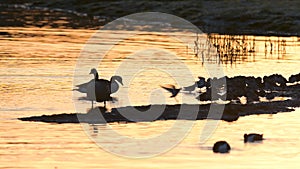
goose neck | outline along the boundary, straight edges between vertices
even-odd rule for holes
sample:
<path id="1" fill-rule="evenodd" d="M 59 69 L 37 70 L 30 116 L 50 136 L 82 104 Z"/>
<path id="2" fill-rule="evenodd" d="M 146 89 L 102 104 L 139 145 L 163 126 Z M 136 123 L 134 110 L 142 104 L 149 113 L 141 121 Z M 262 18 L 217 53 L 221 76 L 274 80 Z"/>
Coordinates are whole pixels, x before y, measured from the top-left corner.
<path id="1" fill-rule="evenodd" d="M 95 73 L 94 75 L 94 79 L 97 80 L 99 79 L 99 77 L 98 73 Z"/>

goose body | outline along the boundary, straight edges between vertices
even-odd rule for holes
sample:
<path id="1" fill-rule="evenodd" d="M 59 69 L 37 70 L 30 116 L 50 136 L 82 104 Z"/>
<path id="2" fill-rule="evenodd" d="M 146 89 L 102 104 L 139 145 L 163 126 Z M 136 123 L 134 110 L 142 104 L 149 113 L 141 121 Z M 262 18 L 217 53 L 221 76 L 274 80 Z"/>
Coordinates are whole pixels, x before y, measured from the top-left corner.
<path id="1" fill-rule="evenodd" d="M 260 134 L 252 133 L 250 134 L 244 134 L 244 141 L 245 143 L 249 142 L 262 141 L 263 139 L 263 134 Z"/>
<path id="2" fill-rule="evenodd" d="M 218 153 L 228 153 L 231 149 L 230 145 L 225 141 L 219 141 L 215 143 L 213 147 L 213 152 Z"/>
<path id="3" fill-rule="evenodd" d="M 110 80 L 111 81 L 109 81 L 105 79 L 99 79 L 99 76 L 97 70 L 94 68 L 92 68 L 90 74 L 94 74 L 94 79 L 88 82 L 77 86 L 79 92 L 87 93 L 87 99 L 91 101 L 92 101 L 92 108 L 93 106 L 93 101 L 100 102 L 104 102 L 104 106 L 106 106 L 106 101 L 112 101 L 112 97 L 110 95 L 113 93 L 117 92 L 119 88 L 119 82 L 122 86 L 123 85 L 121 76 L 112 76 Z"/>
<path id="4" fill-rule="evenodd" d="M 108 101 L 112 100 L 111 95 L 110 97 L 111 92 L 110 87 L 110 81 L 103 79 L 98 79 L 91 83 L 89 83 L 87 93 L 87 98 L 93 102 L 93 101 L 100 102 L 104 102 L 104 105 L 106 105 L 106 101 Z"/>

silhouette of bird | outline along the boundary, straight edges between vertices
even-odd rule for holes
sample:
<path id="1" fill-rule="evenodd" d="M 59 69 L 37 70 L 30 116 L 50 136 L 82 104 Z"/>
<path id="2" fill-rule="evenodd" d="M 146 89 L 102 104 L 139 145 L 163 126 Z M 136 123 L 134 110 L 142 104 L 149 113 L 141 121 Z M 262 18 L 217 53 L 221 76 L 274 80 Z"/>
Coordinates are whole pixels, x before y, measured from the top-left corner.
<path id="1" fill-rule="evenodd" d="M 206 83 L 205 85 L 206 81 L 205 83 L 205 78 L 199 76 L 198 78 L 199 80 L 195 82 L 195 83 L 189 86 L 185 87 L 183 87 L 183 91 L 186 91 L 191 92 L 195 90 L 197 88 L 201 88 L 205 87 Z"/>
<path id="2" fill-rule="evenodd" d="M 273 74 L 269 76 L 264 76 L 263 78 L 263 82 L 265 90 L 275 90 L 279 87 L 286 87 L 286 83 L 289 82 L 281 75 L 277 74 Z"/>
<path id="3" fill-rule="evenodd" d="M 183 90 L 186 91 L 191 92 L 195 90 L 198 85 L 197 86 L 197 82 L 196 81 L 193 85 L 185 87 L 183 87 Z"/>
<path id="4" fill-rule="evenodd" d="M 244 134 L 244 141 L 245 143 L 249 142 L 262 141 L 263 139 L 263 134 L 249 133 L 251 134 Z"/>
<path id="5" fill-rule="evenodd" d="M 95 68 L 91 69 L 91 70 L 89 74 L 93 74 L 94 75 L 94 79 L 90 80 L 89 82 L 79 85 L 75 86 L 78 87 L 78 91 L 83 93 L 87 93 L 87 99 L 91 101 L 92 101 L 92 109 L 93 107 L 93 103 L 94 101 L 99 102 L 104 102 L 104 107 L 106 107 L 106 101 L 112 101 L 113 99 L 110 95 L 115 92 L 118 91 L 119 87 L 119 82 L 122 86 L 123 85 L 122 78 L 119 76 L 112 76 L 110 80 L 111 81 L 109 81 L 105 79 L 99 79 L 99 75 L 96 69 Z"/>
<path id="6" fill-rule="evenodd" d="M 291 75 L 288 80 L 289 83 L 293 83 L 298 82 L 300 81 L 300 72 L 299 74 Z"/>
<path id="7" fill-rule="evenodd" d="M 197 83 L 197 87 L 200 88 L 202 88 L 206 86 L 206 82 L 204 77 L 200 77 L 199 75 L 198 79 L 200 79 L 195 83 Z"/>
<path id="8" fill-rule="evenodd" d="M 182 88 L 177 88 L 173 85 L 169 84 L 164 84 L 166 85 L 161 85 L 159 86 L 168 91 L 173 95 L 170 96 L 171 98 L 177 96 L 177 95 L 181 89 Z"/>
<path id="9" fill-rule="evenodd" d="M 215 143 L 213 147 L 213 152 L 216 153 L 228 153 L 231 149 L 230 145 L 225 141 L 219 141 Z"/>
<path id="10" fill-rule="evenodd" d="M 92 69 L 91 70 L 89 74 L 93 74 L 94 75 L 94 79 L 93 79 L 88 82 L 78 85 L 76 85 L 77 88 L 73 90 L 76 90 L 82 93 L 87 93 L 88 87 L 90 84 L 95 82 L 95 79 L 99 79 L 99 75 L 96 69 L 94 68 Z M 110 82 L 111 80 L 111 85 L 110 90 L 111 88 L 111 94 L 112 94 L 118 91 L 119 90 L 119 86 L 121 86 L 118 84 L 124 85 L 123 84 L 123 82 L 121 77 L 119 76 L 112 76 Z"/>

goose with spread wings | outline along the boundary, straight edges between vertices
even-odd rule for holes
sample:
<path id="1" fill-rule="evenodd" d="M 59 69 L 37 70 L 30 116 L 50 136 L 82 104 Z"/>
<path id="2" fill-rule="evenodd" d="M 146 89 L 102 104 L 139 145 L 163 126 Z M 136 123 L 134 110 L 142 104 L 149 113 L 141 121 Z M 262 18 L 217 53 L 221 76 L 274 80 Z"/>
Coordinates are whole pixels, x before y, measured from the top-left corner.
<path id="1" fill-rule="evenodd" d="M 104 79 L 99 79 L 99 75 L 96 69 L 94 68 L 92 68 L 90 74 L 94 74 L 94 79 L 93 79 L 86 83 L 81 84 L 76 86 L 77 88 L 78 89 L 74 89 L 80 92 L 88 94 L 87 95 L 87 99 L 91 101 L 92 101 L 92 106 L 93 108 L 93 103 L 94 101 L 99 102 L 104 102 L 104 108 L 106 105 L 106 101 L 112 101 L 112 97 L 110 95 L 113 93 L 117 92 L 119 89 L 119 84 L 123 85 L 122 78 L 119 76 L 112 76 L 110 80 L 111 81 Z"/>

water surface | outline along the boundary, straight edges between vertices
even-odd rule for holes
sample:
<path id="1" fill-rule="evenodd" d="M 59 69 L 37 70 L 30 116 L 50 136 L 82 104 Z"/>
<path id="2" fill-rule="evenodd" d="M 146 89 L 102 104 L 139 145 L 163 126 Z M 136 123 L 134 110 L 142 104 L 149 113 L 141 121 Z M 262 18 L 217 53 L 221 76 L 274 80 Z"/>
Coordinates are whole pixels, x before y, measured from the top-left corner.
<path id="1" fill-rule="evenodd" d="M 127 168 L 200 168 L 260 168 L 264 166 L 276 168 L 294 168 L 298 165 L 300 148 L 298 144 L 299 140 L 299 109 L 293 112 L 270 115 L 256 115 L 239 118 L 236 122 L 226 122 L 220 121 L 218 127 L 204 144 L 198 143 L 201 132 L 206 120 L 198 121 L 184 140 L 177 146 L 169 151 L 152 158 L 140 159 L 133 159 L 117 156 L 103 150 L 90 140 L 83 130 L 80 124 L 55 124 L 28 122 L 20 121 L 16 118 L 37 115 L 76 112 L 74 105 L 75 99 L 83 94 L 73 92 L 74 69 L 84 44 L 95 32 L 94 30 L 41 28 L 2 27 L 0 31 L 9 33 L 0 37 L 0 127 L 0 168 Z M 277 73 L 281 74 L 287 78 L 293 74 L 299 73 L 299 42 L 297 37 L 232 36 L 218 35 L 212 35 L 211 42 L 221 44 L 230 42 L 233 46 L 236 41 L 247 42 L 248 49 L 255 49 L 255 52 L 247 52 L 237 53 L 237 59 L 231 62 L 225 61 L 218 68 L 223 69 L 226 75 L 231 76 L 243 75 L 248 76 L 262 76 Z M 133 50 L 139 49 L 143 46 L 161 47 L 177 54 L 179 59 L 190 69 L 194 78 L 185 80 L 187 85 L 199 76 L 209 77 L 199 57 L 195 57 L 193 51 L 185 52 L 187 47 L 154 33 L 144 32 L 143 36 L 136 36 L 125 41 L 110 52 L 98 68 L 101 72 L 101 77 L 108 78 L 114 74 L 117 67 L 126 60 L 126 55 Z M 161 101 L 149 99 L 152 90 L 160 90 L 159 83 L 174 83 L 174 79 L 156 68 L 137 73 L 135 80 L 126 84 L 119 90 L 130 89 L 129 96 L 132 105 L 142 105 Z M 174 121 L 155 121 L 157 122 L 122 124 L 109 124 L 117 131 L 130 137 L 145 138 L 161 134 L 173 125 Z M 213 143 L 219 140 L 227 140 L 232 146 L 231 154 L 214 154 L 211 150 Z M 252 132 L 263 133 L 266 139 L 262 143 L 244 144 L 242 138 L 243 134 Z M 93 137 L 97 137 L 99 132 L 107 132 L 107 126 L 90 126 L 89 131 Z M 169 93 L 162 91 L 162 99 L 168 104 L 174 104 L 178 102 L 169 97 Z M 180 93 L 178 97 L 179 103 L 183 102 L 181 97 L 187 97 L 187 101 L 192 103 L 197 102 L 192 95 Z M 147 52 L 141 54 L 137 61 L 147 62 L 153 55 Z M 107 41 L 127 32 L 115 32 L 108 32 Z M 86 81 L 92 78 L 87 72 L 81 72 L 80 80 Z M 129 105 L 121 100 L 113 104 L 108 106 L 118 106 Z M 123 71 L 123 76 L 129 76 L 133 73 L 129 67 L 127 71 Z M 158 60 L 166 54 L 157 52 L 155 56 Z M 83 100 L 79 102 L 88 108 L 90 103 Z M 186 74 L 178 74 L 176 77 L 185 79 Z M 160 142 L 156 145 L 168 144 L 168 142 Z M 96 61 L 97 57 L 92 54 L 95 58 L 90 60 Z M 177 32 L 181 37 L 186 35 Z M 122 139 L 120 142 L 111 144 L 122 144 Z"/>

